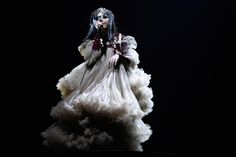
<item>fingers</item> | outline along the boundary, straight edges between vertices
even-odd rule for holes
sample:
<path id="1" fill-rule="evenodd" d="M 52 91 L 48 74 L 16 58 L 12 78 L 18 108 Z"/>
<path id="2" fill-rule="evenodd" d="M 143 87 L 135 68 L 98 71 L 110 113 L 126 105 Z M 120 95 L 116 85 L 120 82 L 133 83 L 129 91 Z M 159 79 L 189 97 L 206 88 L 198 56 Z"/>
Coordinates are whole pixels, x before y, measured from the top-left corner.
<path id="1" fill-rule="evenodd" d="M 111 57 L 110 68 L 114 66 L 115 60 L 116 59 L 112 58 Z"/>
<path id="2" fill-rule="evenodd" d="M 107 64 L 109 64 L 109 68 L 111 68 L 111 59 L 109 59 L 109 63 Z"/>
<path id="3" fill-rule="evenodd" d="M 115 66 L 117 64 L 117 60 L 119 59 L 114 59 L 113 65 Z"/>
<path id="4" fill-rule="evenodd" d="M 111 68 L 111 67 L 116 65 L 119 58 L 119 54 L 118 56 L 117 54 L 113 56 L 109 59 L 109 63 L 107 64 L 109 64 L 109 68 Z"/>
<path id="5" fill-rule="evenodd" d="M 117 59 L 115 58 L 110 58 L 109 63 L 109 68 L 110 68 L 116 65 L 117 63 Z"/>
<path id="6" fill-rule="evenodd" d="M 112 58 L 110 58 L 109 61 L 109 68 L 113 67 L 112 66 Z"/>
<path id="7" fill-rule="evenodd" d="M 96 22 L 95 25 L 96 29 L 98 29 L 102 24 L 100 22 Z"/>

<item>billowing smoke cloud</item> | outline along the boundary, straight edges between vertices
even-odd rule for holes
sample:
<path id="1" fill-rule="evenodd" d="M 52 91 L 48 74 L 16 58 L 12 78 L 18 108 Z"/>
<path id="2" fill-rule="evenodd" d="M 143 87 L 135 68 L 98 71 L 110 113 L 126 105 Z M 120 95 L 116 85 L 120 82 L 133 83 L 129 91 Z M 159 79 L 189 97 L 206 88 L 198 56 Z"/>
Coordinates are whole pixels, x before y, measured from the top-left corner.
<path id="1" fill-rule="evenodd" d="M 76 121 L 59 120 L 41 134 L 46 139 L 43 144 L 55 150 L 81 150 L 85 151 L 94 150 L 123 150 L 142 151 L 141 143 L 147 140 L 150 136 L 152 132 L 149 126 L 145 124 L 140 120 L 136 119 L 135 120 L 127 119 L 113 119 L 105 117 L 88 115 Z"/>

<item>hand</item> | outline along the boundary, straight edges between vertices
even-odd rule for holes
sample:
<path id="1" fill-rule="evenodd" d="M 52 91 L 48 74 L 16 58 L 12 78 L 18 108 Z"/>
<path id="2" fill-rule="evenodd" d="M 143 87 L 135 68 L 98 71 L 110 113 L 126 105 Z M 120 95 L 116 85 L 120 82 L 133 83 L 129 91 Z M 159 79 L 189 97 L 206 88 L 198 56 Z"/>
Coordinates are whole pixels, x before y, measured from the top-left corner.
<path id="1" fill-rule="evenodd" d="M 113 55 L 109 60 L 109 68 L 111 68 L 111 67 L 116 65 L 119 58 L 119 55 L 117 54 Z"/>
<path id="2" fill-rule="evenodd" d="M 102 23 L 100 22 L 96 22 L 95 24 L 95 28 L 98 29 L 100 29 L 102 25 Z"/>

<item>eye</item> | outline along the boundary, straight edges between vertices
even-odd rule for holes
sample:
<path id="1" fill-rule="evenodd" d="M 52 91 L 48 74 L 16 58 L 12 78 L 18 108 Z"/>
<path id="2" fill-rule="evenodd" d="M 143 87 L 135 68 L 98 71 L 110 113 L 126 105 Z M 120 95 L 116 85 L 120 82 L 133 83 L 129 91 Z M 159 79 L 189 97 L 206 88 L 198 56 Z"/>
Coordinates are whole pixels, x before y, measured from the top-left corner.
<path id="1" fill-rule="evenodd" d="M 104 15 L 103 17 L 104 19 L 108 18 L 108 16 Z"/>

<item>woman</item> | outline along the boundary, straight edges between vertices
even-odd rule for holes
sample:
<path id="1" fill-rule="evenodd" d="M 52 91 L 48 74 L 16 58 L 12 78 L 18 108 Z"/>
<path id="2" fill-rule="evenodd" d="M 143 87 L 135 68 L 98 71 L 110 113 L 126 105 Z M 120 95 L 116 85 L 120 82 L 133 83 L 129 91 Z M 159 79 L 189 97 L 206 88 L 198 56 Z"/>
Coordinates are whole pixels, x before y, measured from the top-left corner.
<path id="1" fill-rule="evenodd" d="M 123 35 L 117 31 L 115 24 L 114 15 L 110 10 L 103 8 L 99 8 L 91 14 L 90 21 L 90 28 L 83 42 L 78 49 L 86 61 L 76 67 L 68 74 L 59 80 L 57 87 L 61 92 L 63 98 L 51 111 L 51 116 L 59 121 L 42 133 L 43 137 L 46 139 L 45 144 L 49 146 L 53 145 L 82 150 L 103 149 L 142 150 L 141 143 L 147 140 L 150 136 L 152 132 L 149 125 L 143 123 L 142 118 L 152 111 L 153 103 L 151 99 L 153 97 L 151 88 L 148 87 L 151 75 L 147 75 L 142 69 L 138 68 L 139 60 L 136 50 L 137 44 L 134 37 Z M 116 132 L 120 129 L 119 133 Z"/>

